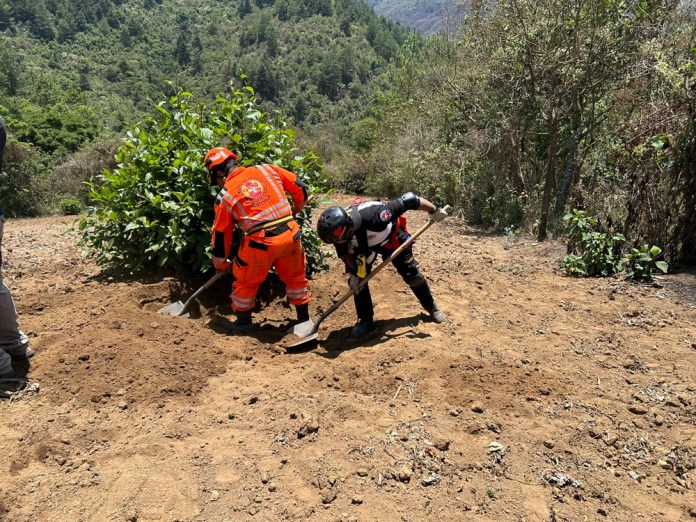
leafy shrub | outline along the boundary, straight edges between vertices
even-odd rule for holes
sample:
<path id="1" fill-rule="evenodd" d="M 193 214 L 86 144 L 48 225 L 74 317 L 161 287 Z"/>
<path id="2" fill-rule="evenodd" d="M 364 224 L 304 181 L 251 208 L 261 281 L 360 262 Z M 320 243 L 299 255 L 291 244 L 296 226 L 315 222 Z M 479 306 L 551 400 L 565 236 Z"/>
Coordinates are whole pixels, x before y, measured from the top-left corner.
<path id="1" fill-rule="evenodd" d="M 96 182 L 91 184 L 90 198 L 93 204 L 80 222 L 81 238 L 80 243 L 102 267 L 121 273 L 131 273 L 158 267 L 187 272 L 204 271 L 210 267 L 210 227 L 212 223 L 215 190 L 208 185 L 208 177 L 202 173 L 203 157 L 210 148 L 223 145 L 238 153 L 242 165 L 276 163 L 294 172 L 307 184 L 310 194 L 320 189 L 326 184 L 321 164 L 314 153 L 295 155 L 294 133 L 281 121 L 274 124 L 258 108 L 253 88 L 247 87 L 219 98 L 210 106 L 191 103 L 192 93 L 182 92 L 156 105 L 158 114 L 135 126 L 127 135 L 116 156 L 117 168 L 105 171 Z M 300 218 L 303 228 L 309 273 L 324 269 L 324 255 L 318 247 L 319 241 L 306 218 L 317 203 L 313 200 Z"/>
<path id="2" fill-rule="evenodd" d="M 113 169 L 117 166 L 114 158 L 118 145 L 116 139 L 92 145 L 69 156 L 62 162 L 55 166 L 53 180 L 54 192 L 69 197 L 77 199 L 84 205 L 88 205 L 90 188 L 87 184 L 96 177 L 105 169 Z"/>
<path id="3" fill-rule="evenodd" d="M 78 199 L 71 197 L 65 197 L 60 199 L 58 204 L 60 211 L 63 215 L 76 215 L 81 213 L 83 209 L 83 205 Z"/>
<path id="4" fill-rule="evenodd" d="M 652 281 L 654 272 L 658 270 L 664 273 L 668 272 L 668 264 L 664 261 L 657 261 L 663 251 L 658 247 L 645 244 L 637 248 L 633 248 L 623 256 L 619 256 L 619 247 L 625 240 L 624 236 L 620 234 L 613 235 L 593 230 L 598 224 L 596 219 L 587 215 L 585 211 L 575 210 L 562 218 L 567 222 L 566 235 L 569 255 L 565 257 L 561 263 L 561 268 L 571 275 L 582 276 L 606 276 L 625 271 L 626 278 L 636 281 Z"/>
<path id="5" fill-rule="evenodd" d="M 619 265 L 620 259 L 619 251 L 621 244 L 626 240 L 622 234 L 612 234 L 593 230 L 599 222 L 594 218 L 586 215 L 585 211 L 573 209 L 572 213 L 566 214 L 563 219 L 567 224 L 565 235 L 568 240 L 568 251 L 569 255 L 564 258 L 561 264 L 561 268 L 571 275 L 594 276 L 608 276 L 614 274 L 620 269 Z"/>
<path id="6" fill-rule="evenodd" d="M 659 247 L 645 244 L 637 248 L 632 248 L 621 260 L 620 265 L 622 271 L 626 271 L 626 278 L 636 281 L 652 281 L 654 272 L 658 270 L 666 274 L 668 270 L 668 262 L 655 260 L 661 255 L 662 251 Z"/>
<path id="7" fill-rule="evenodd" d="M 17 142 L 10 133 L 5 152 L 3 170 L 0 174 L 0 198 L 7 216 L 18 217 L 31 217 L 40 215 L 44 210 L 51 195 L 50 187 L 49 172 L 47 165 L 47 158 L 37 149 L 30 145 Z"/>

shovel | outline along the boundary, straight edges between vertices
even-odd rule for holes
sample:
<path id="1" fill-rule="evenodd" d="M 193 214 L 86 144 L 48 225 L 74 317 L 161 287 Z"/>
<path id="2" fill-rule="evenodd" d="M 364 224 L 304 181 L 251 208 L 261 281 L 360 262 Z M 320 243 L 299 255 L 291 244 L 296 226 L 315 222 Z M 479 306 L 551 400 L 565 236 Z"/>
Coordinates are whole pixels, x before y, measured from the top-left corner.
<path id="1" fill-rule="evenodd" d="M 325 319 L 335 311 L 347 300 L 354 294 L 352 289 L 347 292 L 335 303 L 315 322 L 311 320 L 300 323 L 294 326 L 289 332 L 301 338 L 300 340 L 288 346 L 288 348 L 296 347 L 310 342 L 317 338 L 319 326 Z M 368 282 L 373 277 L 382 269 L 407 248 L 417 238 L 431 226 L 434 222 L 430 220 L 418 230 L 406 241 L 401 245 L 386 259 L 367 275 L 359 284 L 359 289 L 362 289 Z M 449 206 L 443 207 L 447 211 Z"/>
<path id="2" fill-rule="evenodd" d="M 212 277 L 201 287 L 184 303 L 178 301 L 170 304 L 158 310 L 157 313 L 167 315 L 188 317 L 189 315 L 185 313 L 189 306 L 199 294 L 200 294 L 214 283 L 226 273 L 223 271 L 218 272 Z"/>

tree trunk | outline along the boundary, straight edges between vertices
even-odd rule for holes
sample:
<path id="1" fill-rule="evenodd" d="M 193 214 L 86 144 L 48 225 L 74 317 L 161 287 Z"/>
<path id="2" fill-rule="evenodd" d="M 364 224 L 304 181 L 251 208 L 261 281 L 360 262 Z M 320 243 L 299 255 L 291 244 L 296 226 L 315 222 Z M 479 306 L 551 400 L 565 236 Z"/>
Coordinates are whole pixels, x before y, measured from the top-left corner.
<path id="1" fill-rule="evenodd" d="M 555 211 L 555 215 L 560 216 L 564 211 L 577 167 L 577 158 L 580 139 L 582 131 L 578 122 L 575 127 L 571 140 L 570 148 L 560 189 L 556 200 Z"/>
<path id="2" fill-rule="evenodd" d="M 539 227 L 537 239 L 540 242 L 546 241 L 547 233 L 552 188 L 554 184 L 554 179 L 557 136 L 557 131 L 558 123 L 556 119 L 555 111 L 552 110 L 549 127 L 550 131 L 549 142 L 547 156 L 546 174 Z"/>
<path id="3" fill-rule="evenodd" d="M 678 234 L 676 241 L 679 246 L 679 256 L 676 263 L 682 263 L 691 266 L 696 265 L 696 210 L 696 167 L 696 124 L 694 124 L 692 118 L 691 133 L 691 142 L 685 155 L 684 167 L 686 182 L 683 191 L 683 208 L 680 226 L 677 228 Z"/>

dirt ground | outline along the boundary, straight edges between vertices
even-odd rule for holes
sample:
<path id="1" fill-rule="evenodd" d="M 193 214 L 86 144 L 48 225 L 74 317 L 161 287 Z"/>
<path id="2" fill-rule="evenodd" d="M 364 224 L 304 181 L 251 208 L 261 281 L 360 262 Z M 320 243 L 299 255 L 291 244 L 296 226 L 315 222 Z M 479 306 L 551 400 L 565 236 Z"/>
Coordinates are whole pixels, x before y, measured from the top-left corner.
<path id="1" fill-rule="evenodd" d="M 350 301 L 322 323 L 318 342 L 302 350 L 287 350 L 283 329 L 295 315 L 282 298 L 274 300 L 255 316 L 259 327 L 248 336 L 226 333 L 229 282 L 221 282 L 202 297 L 199 318 L 172 318 L 155 313 L 164 304 L 191 294 L 205 279 L 181 283 L 171 278 L 120 280 L 102 276 L 93 262 L 81 260 L 66 218 L 11 220 L 6 223 L 4 251 L 6 282 L 13 292 L 22 324 L 36 352 L 30 366 L 18 367 L 30 385 L 0 404 L 0 519 L 11 521 L 239 521 L 251 520 L 376 521 L 470 520 L 481 521 L 696 521 L 695 471 L 696 463 L 696 275 L 685 273 L 660 277 L 656 285 L 634 285 L 619 279 L 570 279 L 557 271 L 565 249 L 559 244 L 478 233 L 454 217 L 429 229 L 415 245 L 416 256 L 448 321 L 440 325 L 430 322 L 393 268 L 386 269 L 371 282 L 379 331 L 361 343 L 349 339 L 356 314 Z M 335 257 L 330 271 L 313 278 L 312 314 L 316 316 L 347 290 Z M 426 222 L 424 213 L 408 213 L 411 231 Z"/>

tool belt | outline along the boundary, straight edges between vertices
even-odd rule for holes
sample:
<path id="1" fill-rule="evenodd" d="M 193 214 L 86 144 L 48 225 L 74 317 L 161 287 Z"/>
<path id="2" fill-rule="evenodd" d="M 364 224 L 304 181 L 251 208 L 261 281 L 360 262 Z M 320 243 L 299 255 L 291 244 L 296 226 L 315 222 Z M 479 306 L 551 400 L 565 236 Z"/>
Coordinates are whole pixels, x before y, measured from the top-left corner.
<path id="1" fill-rule="evenodd" d="M 253 234 L 262 230 L 266 230 L 266 236 L 270 237 L 278 235 L 288 229 L 287 223 L 293 220 L 293 215 L 288 215 L 283 217 L 263 223 L 259 225 L 252 227 L 249 231 L 245 232 L 245 235 L 248 236 Z M 286 225 L 282 231 L 277 232 L 275 231 L 276 228 L 280 228 L 281 225 Z M 277 233 L 269 234 L 269 232 L 275 232 Z"/>

